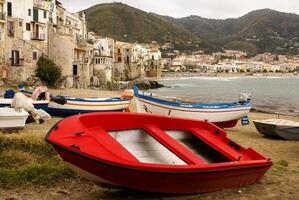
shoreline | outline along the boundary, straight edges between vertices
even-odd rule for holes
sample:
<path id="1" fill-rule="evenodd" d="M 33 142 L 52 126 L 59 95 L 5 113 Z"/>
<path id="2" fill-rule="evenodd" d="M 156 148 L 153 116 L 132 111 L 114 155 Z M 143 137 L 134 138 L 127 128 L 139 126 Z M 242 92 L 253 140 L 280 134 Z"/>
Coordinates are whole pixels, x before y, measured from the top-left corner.
<path id="1" fill-rule="evenodd" d="M 162 77 L 157 79 L 157 80 L 161 80 L 171 78 L 176 79 L 183 78 L 187 78 L 206 77 L 210 77 L 229 78 L 267 78 L 271 77 L 276 78 L 299 78 L 299 75 L 295 75 L 294 73 L 252 73 L 254 74 L 246 73 L 209 73 L 189 72 L 169 72 L 165 73 L 166 72 L 162 73 Z"/>

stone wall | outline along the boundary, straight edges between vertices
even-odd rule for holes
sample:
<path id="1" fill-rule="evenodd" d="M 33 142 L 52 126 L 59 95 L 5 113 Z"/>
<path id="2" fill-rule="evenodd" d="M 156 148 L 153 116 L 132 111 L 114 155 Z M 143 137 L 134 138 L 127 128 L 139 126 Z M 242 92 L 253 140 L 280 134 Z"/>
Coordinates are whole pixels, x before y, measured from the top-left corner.
<path id="1" fill-rule="evenodd" d="M 22 37 L 22 28 L 17 28 L 19 25 L 19 21 L 15 20 L 14 23 L 15 29 L 16 31 L 14 37 L 10 37 L 5 32 L 5 46 L 4 59 L 6 64 L 9 68 L 8 78 L 9 80 L 17 83 L 26 81 L 30 77 L 35 74 L 38 58 L 44 54 L 47 55 L 48 51 L 47 46 L 47 41 L 23 40 Z M 20 54 L 21 64 L 17 66 L 11 66 L 12 50 L 18 50 Z M 33 60 L 33 52 L 37 52 L 37 58 Z"/>

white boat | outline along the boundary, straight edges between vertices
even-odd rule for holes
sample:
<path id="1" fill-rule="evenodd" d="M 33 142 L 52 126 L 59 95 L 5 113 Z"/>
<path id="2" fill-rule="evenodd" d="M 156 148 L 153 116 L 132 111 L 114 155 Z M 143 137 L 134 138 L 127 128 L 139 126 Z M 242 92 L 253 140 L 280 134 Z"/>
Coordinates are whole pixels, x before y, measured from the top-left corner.
<path id="1" fill-rule="evenodd" d="M 186 118 L 201 120 L 205 120 L 210 122 L 222 128 L 227 128 L 234 127 L 240 119 L 247 116 L 252 106 L 250 103 L 250 98 L 241 100 L 239 102 L 225 103 L 204 104 L 198 103 L 193 103 L 175 100 L 170 100 L 166 98 L 156 96 L 152 94 L 139 92 L 137 87 L 134 87 L 134 94 L 136 102 L 137 108 L 137 112 L 142 113 L 150 113 L 164 115 Z"/>
<path id="2" fill-rule="evenodd" d="M 29 115 L 28 113 L 24 111 L 18 112 L 16 111 L 12 108 L 0 108 L 0 129 L 13 128 L 24 128 L 25 126 L 26 121 Z"/>
<path id="3" fill-rule="evenodd" d="M 291 140 L 299 140 L 299 122 L 281 119 L 268 119 L 266 120 L 257 120 L 253 121 L 258 131 L 258 132 L 267 137 L 276 139 Z"/>

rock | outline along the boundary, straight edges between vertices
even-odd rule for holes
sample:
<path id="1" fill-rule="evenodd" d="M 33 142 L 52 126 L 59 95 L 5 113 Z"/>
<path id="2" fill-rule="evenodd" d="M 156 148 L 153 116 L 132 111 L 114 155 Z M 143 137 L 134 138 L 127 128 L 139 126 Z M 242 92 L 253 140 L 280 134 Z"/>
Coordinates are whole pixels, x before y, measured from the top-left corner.
<path id="1" fill-rule="evenodd" d="M 5 86 L 5 84 L 1 79 L 0 82 L 0 86 Z"/>
<path id="2" fill-rule="evenodd" d="M 145 79 L 137 79 L 135 80 L 130 82 L 129 84 L 129 88 L 133 88 L 135 85 L 141 90 L 156 89 L 164 87 L 164 85 L 160 84 L 156 81 Z"/>
<path id="3" fill-rule="evenodd" d="M 56 193 L 62 194 L 65 195 L 69 195 L 70 193 L 70 191 L 69 190 L 61 189 L 62 190 L 58 190 Z"/>
<path id="4" fill-rule="evenodd" d="M 99 86 L 100 82 L 98 77 L 97 76 L 93 76 L 91 79 L 91 85 L 97 87 Z"/>
<path id="5" fill-rule="evenodd" d="M 37 82 L 40 82 L 40 79 L 37 77 L 30 77 L 25 81 L 25 85 L 30 86 L 35 86 Z"/>
<path id="6" fill-rule="evenodd" d="M 59 88 L 64 89 L 69 89 L 73 87 L 74 85 L 73 77 L 65 77 L 59 85 Z"/>

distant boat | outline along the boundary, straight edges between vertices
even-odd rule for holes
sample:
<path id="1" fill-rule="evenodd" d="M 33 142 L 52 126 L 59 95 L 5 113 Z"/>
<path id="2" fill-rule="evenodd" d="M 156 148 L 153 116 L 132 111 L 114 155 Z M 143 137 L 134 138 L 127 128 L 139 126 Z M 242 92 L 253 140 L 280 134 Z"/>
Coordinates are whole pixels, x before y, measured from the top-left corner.
<path id="1" fill-rule="evenodd" d="M 288 140 L 299 140 L 299 122 L 289 121 L 291 120 L 275 119 L 269 119 L 265 120 L 255 120 L 254 123 L 258 131 L 263 135 L 270 138 Z"/>
<path id="2" fill-rule="evenodd" d="M 0 129 L 7 129 L 16 128 L 21 129 L 19 128 L 24 128 L 26 121 L 29 115 L 28 112 L 22 111 L 23 112 L 18 112 L 16 111 L 12 108 L 0 108 Z"/>
<path id="3" fill-rule="evenodd" d="M 81 113 L 100 112 L 112 112 L 123 111 L 128 108 L 128 107 L 130 103 L 130 99 L 126 98 L 117 98 L 119 97 L 112 98 L 79 98 L 64 96 L 54 96 L 51 98 L 56 100 L 54 101 L 50 101 L 49 104 L 48 113 L 54 116 L 66 116 L 73 115 Z M 23 90 L 22 92 L 29 97 L 31 97 L 32 93 L 32 92 Z M 59 103 L 59 101 L 63 102 L 64 103 Z"/>
<path id="4" fill-rule="evenodd" d="M 250 99 L 246 99 L 242 101 L 238 102 L 228 103 L 223 103 L 205 104 L 190 102 L 185 102 L 181 100 L 172 100 L 162 97 L 158 97 L 152 94 L 139 92 L 138 88 L 136 86 L 134 89 L 134 95 L 136 100 L 137 108 L 137 112 L 142 113 L 148 113 L 165 115 L 178 117 L 195 119 L 200 120 L 206 120 L 213 123 L 218 126 L 222 128 L 227 128 L 234 127 L 240 119 L 247 116 L 252 106 L 250 103 Z"/>
<path id="5" fill-rule="evenodd" d="M 234 188 L 259 182 L 263 176 L 272 164 L 271 160 L 266 158 L 251 148 L 246 149 L 227 138 L 226 134 L 223 130 L 208 122 L 202 121 L 147 114 L 133 113 L 92 113 L 69 117 L 61 121 L 52 128 L 46 137 L 46 141 L 51 144 L 69 166 L 80 175 L 105 187 L 111 187 L 126 188 L 148 192 L 185 194 L 217 191 L 228 188 Z"/>

